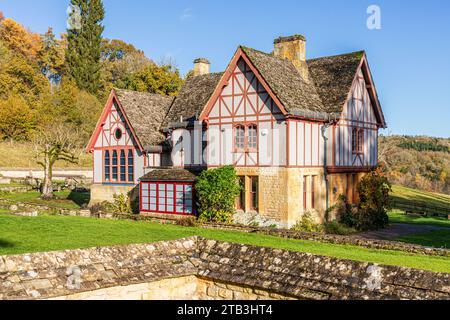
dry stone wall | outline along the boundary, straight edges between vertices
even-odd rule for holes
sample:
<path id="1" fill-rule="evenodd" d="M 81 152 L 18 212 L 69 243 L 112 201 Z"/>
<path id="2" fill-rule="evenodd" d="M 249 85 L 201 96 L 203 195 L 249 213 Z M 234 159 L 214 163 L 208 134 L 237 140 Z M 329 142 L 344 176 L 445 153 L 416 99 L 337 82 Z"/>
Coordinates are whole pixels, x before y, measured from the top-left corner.
<path id="1" fill-rule="evenodd" d="M 344 260 L 296 252 L 221 242 L 196 237 L 186 239 L 148 244 L 122 246 L 0 257 L 0 299 L 237 299 L 310 299 L 317 300 L 340 299 L 441 299 L 450 300 L 450 274 L 425 271 Z"/>

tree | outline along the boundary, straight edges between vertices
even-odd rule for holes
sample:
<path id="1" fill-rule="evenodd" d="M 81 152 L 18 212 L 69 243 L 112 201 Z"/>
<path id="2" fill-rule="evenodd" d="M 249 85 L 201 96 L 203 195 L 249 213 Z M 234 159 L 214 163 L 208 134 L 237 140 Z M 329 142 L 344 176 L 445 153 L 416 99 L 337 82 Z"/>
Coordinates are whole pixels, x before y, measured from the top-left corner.
<path id="1" fill-rule="evenodd" d="M 9 139 L 12 144 L 13 139 L 19 140 L 28 138 L 34 129 L 36 124 L 33 113 L 22 97 L 14 95 L 5 100 L 0 100 L 0 137 L 4 139 Z"/>
<path id="2" fill-rule="evenodd" d="M 143 70 L 129 75 L 125 80 L 122 89 L 126 89 L 144 92 L 173 96 L 177 95 L 183 83 L 183 79 L 180 76 L 179 71 L 170 65 L 159 66 L 155 64 L 152 64 Z"/>
<path id="3" fill-rule="evenodd" d="M 78 134 L 76 128 L 75 128 L 64 123 L 55 123 L 41 128 L 40 132 L 35 135 L 33 141 L 37 163 L 44 169 L 44 179 L 41 188 L 41 198 L 47 200 L 53 199 L 54 197 L 52 179 L 52 173 L 54 164 L 58 161 L 66 161 L 72 163 L 77 163 L 78 159 L 75 154 Z"/>
<path id="4" fill-rule="evenodd" d="M 35 60 L 41 48 L 42 43 L 39 34 L 33 33 L 28 31 L 20 24 L 9 18 L 7 18 L 0 21 L 0 40 L 16 55 L 21 55 L 26 58 L 31 60 Z"/>
<path id="5" fill-rule="evenodd" d="M 68 39 L 68 45 L 65 58 L 67 73 L 75 82 L 80 89 L 84 89 L 92 94 L 97 94 L 101 86 L 100 79 L 100 66 L 102 34 L 105 28 L 101 25 L 105 14 L 103 4 L 101 0 L 71 0 L 72 11 L 70 17 L 71 21 L 74 22 L 68 30 L 67 41 Z"/>
<path id="6" fill-rule="evenodd" d="M 39 56 L 39 63 L 42 73 L 53 83 L 59 83 L 61 79 L 62 75 L 63 68 L 64 62 L 64 52 L 61 44 L 56 38 L 53 32 L 53 28 L 49 28 L 47 32 L 42 36 L 42 40 L 43 44 Z"/>

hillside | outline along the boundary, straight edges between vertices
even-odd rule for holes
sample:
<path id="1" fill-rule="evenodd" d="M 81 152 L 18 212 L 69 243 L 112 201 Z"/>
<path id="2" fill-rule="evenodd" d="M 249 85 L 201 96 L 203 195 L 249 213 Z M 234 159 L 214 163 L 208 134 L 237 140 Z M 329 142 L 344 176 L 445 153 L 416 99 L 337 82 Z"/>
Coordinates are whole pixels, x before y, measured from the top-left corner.
<path id="1" fill-rule="evenodd" d="M 380 136 L 379 155 L 379 159 L 386 164 L 390 181 L 395 184 L 416 189 L 441 193 L 450 194 L 450 139 L 420 136 L 416 137 L 404 136 Z"/>

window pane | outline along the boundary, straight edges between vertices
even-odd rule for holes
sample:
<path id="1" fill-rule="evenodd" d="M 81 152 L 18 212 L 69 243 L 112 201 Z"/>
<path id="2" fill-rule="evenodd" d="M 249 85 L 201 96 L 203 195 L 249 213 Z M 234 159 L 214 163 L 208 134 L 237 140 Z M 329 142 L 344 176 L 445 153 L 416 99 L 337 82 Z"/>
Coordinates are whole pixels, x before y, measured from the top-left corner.
<path id="1" fill-rule="evenodd" d="M 181 205 L 177 205 L 176 210 L 177 213 L 183 213 L 183 206 Z"/>
<path id="2" fill-rule="evenodd" d="M 120 155 L 120 164 L 123 166 L 127 165 L 126 164 L 125 151 L 123 150 L 121 150 Z"/>
<path id="3" fill-rule="evenodd" d="M 112 163 L 115 167 L 118 163 L 117 154 L 117 151 L 113 151 L 113 156 Z"/>
<path id="4" fill-rule="evenodd" d="M 142 206 L 143 210 L 149 210 L 149 205 L 147 203 L 143 203 Z"/>
<path id="5" fill-rule="evenodd" d="M 150 204 L 150 210 L 152 211 L 156 211 L 156 207 L 157 209 L 156 204 Z"/>
<path id="6" fill-rule="evenodd" d="M 188 214 L 192 214 L 192 207 L 186 207 L 185 209 L 185 213 Z"/>
<path id="7" fill-rule="evenodd" d="M 174 212 L 174 206 L 172 205 L 168 205 L 167 208 L 167 212 L 172 212 L 170 213 Z"/>
<path id="8" fill-rule="evenodd" d="M 160 193 L 161 191 L 165 191 L 166 189 L 166 185 L 165 184 L 161 184 L 160 183 L 159 188 Z"/>
<path id="9" fill-rule="evenodd" d="M 257 147 L 257 127 L 255 126 L 250 126 L 248 129 L 248 147 L 252 149 L 256 149 Z"/>
<path id="10" fill-rule="evenodd" d="M 161 205 L 161 203 L 158 208 L 158 211 L 161 212 L 165 212 L 165 205 Z"/>
<path id="11" fill-rule="evenodd" d="M 168 198 L 167 200 L 167 204 L 170 205 L 172 205 L 173 207 L 174 203 L 174 199 L 172 198 Z"/>
<path id="12" fill-rule="evenodd" d="M 235 147 L 238 149 L 243 149 L 245 146 L 245 130 L 243 126 L 237 126 L 235 129 Z"/>
<path id="13" fill-rule="evenodd" d="M 156 190 L 156 184 L 150 184 L 150 190 Z"/>
<path id="14" fill-rule="evenodd" d="M 142 184 L 142 190 L 149 190 L 149 185 L 147 183 L 143 183 L 145 184 Z"/>
<path id="15" fill-rule="evenodd" d="M 133 166 L 134 162 L 133 160 L 134 156 L 133 154 L 133 150 L 129 150 L 128 153 L 128 164 L 129 166 Z"/>
<path id="16" fill-rule="evenodd" d="M 180 191 L 182 192 L 184 190 L 183 185 L 177 185 L 176 188 L 177 192 L 181 192 Z"/>
<path id="17" fill-rule="evenodd" d="M 167 187 L 168 192 L 169 191 L 173 191 L 174 189 L 174 185 L 172 184 L 168 184 Z"/>

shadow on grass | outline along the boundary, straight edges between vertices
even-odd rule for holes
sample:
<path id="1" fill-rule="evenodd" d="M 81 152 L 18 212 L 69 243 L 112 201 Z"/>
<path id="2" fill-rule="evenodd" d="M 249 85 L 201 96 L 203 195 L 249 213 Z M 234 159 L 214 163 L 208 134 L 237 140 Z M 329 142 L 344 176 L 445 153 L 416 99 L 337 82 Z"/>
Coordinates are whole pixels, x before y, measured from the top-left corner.
<path id="1" fill-rule="evenodd" d="M 82 208 L 87 206 L 89 204 L 90 200 L 90 194 L 89 192 L 85 193 L 72 191 L 67 198 L 67 199 L 71 200 L 75 203 L 80 207 Z"/>
<path id="2" fill-rule="evenodd" d="M 0 248 L 11 248 L 15 247 L 15 244 L 12 242 L 2 239 L 0 239 Z"/>

